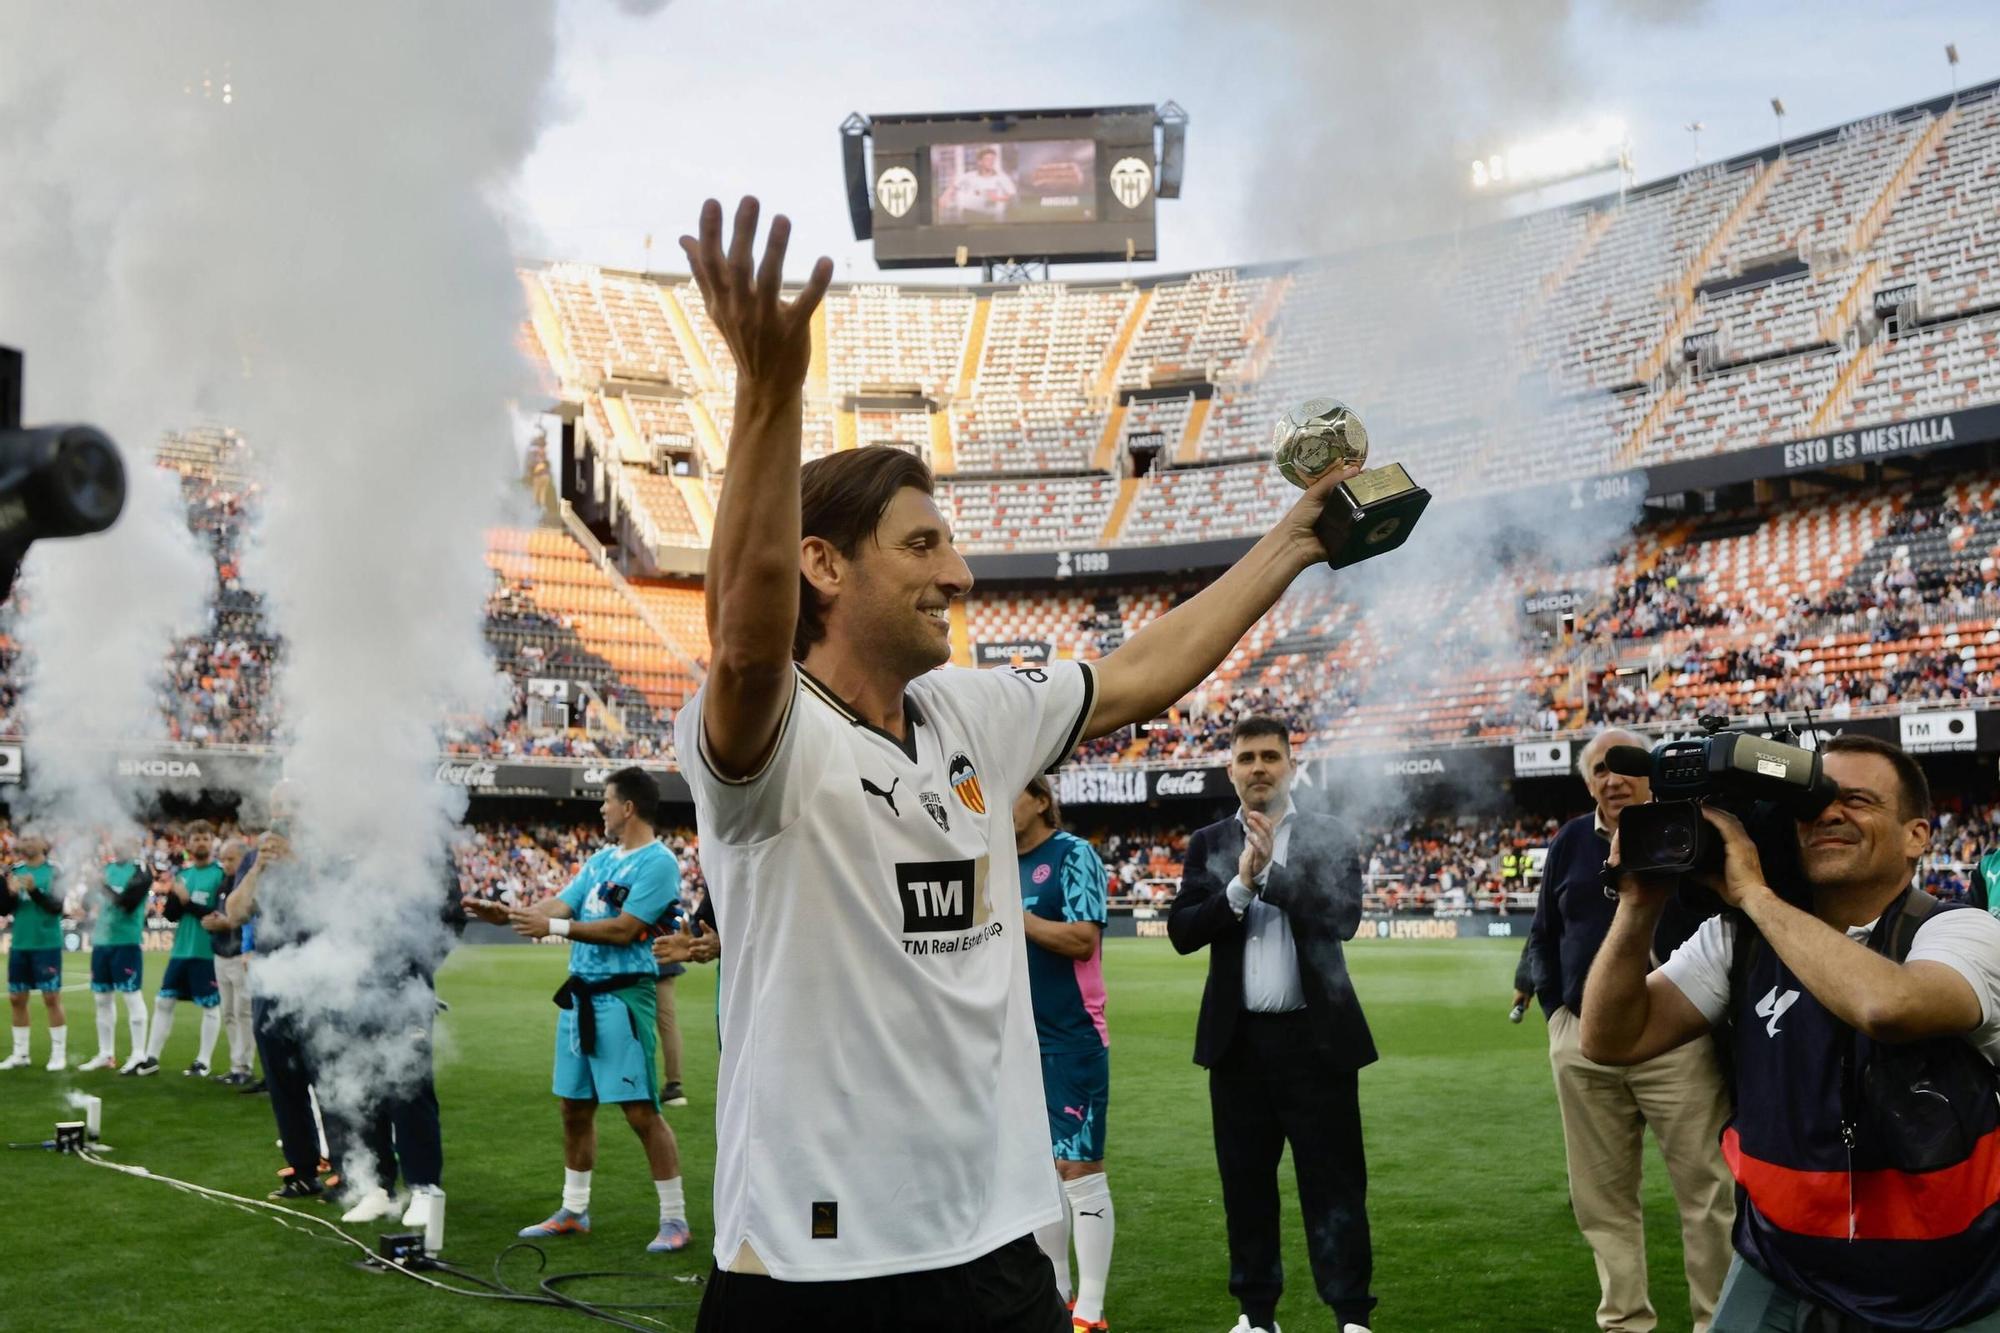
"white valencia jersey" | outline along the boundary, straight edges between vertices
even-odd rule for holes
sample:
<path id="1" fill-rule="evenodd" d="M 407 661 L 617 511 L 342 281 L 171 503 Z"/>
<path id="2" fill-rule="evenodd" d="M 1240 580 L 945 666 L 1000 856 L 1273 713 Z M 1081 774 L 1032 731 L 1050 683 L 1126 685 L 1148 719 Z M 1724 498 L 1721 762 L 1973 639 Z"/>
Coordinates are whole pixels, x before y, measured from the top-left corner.
<path id="1" fill-rule="evenodd" d="M 1050 1150 L 1028 981 L 1011 804 L 1026 782 L 1072 752 L 1090 710 L 1094 685 L 1087 665 L 1063 661 L 1021 671 L 944 668 L 913 681 L 906 692 L 904 741 L 871 727 L 801 667 L 778 744 L 763 771 L 742 783 L 717 777 L 701 741 L 704 692 L 698 691 L 676 719 L 676 744 L 696 802 L 701 857 L 722 944 L 714 1220 L 717 1265 L 791 1281 L 843 1280 L 940 1268 L 972 1260 L 1059 1218 L 1063 1204 Z"/>

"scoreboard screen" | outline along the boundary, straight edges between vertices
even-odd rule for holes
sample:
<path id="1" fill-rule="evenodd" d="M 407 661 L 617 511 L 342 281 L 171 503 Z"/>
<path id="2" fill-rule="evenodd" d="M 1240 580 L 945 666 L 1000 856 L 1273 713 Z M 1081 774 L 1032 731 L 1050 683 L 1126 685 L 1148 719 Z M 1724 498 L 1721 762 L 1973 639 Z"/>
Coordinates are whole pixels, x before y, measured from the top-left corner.
<path id="1" fill-rule="evenodd" d="M 1153 106 L 1051 111 L 1020 111 L 872 117 L 873 160 L 869 179 L 875 259 L 882 268 L 933 267 L 1043 258 L 1055 263 L 1155 259 L 1155 110 Z"/>

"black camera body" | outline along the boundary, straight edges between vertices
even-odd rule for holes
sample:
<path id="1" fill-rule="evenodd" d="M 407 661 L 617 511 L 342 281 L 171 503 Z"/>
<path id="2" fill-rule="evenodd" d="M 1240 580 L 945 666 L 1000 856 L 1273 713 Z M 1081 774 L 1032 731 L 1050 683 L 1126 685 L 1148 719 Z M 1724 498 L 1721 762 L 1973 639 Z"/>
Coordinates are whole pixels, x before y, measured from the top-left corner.
<path id="1" fill-rule="evenodd" d="M 1798 745 L 1796 732 L 1782 729 L 1769 738 L 1728 728 L 1725 717 L 1702 717 L 1702 736 L 1662 742 L 1649 752 L 1636 746 L 1613 746 L 1605 755 L 1612 771 L 1651 781 L 1652 802 L 1627 808 L 1619 818 L 1621 869 L 1650 877 L 1675 877 L 1722 870 L 1722 841 L 1702 815 L 1702 806 L 1710 803 L 1738 817 L 1750 831 L 1769 870 L 1775 853 L 1785 865 L 1797 863 L 1797 845 L 1791 822 L 1813 818 L 1835 798 L 1837 788 L 1824 774 L 1819 755 Z"/>
<path id="2" fill-rule="evenodd" d="M 28 546 L 38 538 L 88 535 L 110 528 L 122 510 L 126 487 L 123 463 L 116 445 L 98 429 L 83 425 L 62 425 L 23 429 L 21 423 L 25 373 L 23 355 L 15 349 L 0 346 L 0 599 L 8 594 Z"/>

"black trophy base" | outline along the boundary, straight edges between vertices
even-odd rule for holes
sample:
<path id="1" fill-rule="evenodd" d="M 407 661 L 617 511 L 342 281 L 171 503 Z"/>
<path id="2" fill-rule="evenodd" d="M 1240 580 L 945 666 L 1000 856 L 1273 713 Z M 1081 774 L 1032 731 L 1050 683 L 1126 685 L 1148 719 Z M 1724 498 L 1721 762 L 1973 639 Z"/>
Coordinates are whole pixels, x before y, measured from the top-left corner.
<path id="1" fill-rule="evenodd" d="M 1395 549 L 1405 543 L 1432 497 L 1428 491 L 1414 482 L 1399 463 L 1366 470 L 1337 487 L 1315 529 L 1329 553 L 1328 565 L 1338 570 Z"/>

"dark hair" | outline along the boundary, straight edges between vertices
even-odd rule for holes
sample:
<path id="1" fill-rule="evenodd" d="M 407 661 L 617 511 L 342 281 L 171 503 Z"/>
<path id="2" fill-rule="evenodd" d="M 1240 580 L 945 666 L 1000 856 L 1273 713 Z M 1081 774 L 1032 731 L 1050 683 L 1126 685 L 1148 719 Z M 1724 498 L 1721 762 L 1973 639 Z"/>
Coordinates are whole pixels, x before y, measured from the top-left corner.
<path id="1" fill-rule="evenodd" d="M 913 454 L 881 444 L 838 452 L 810 461 L 801 470 L 801 537 L 821 537 L 846 557 L 854 558 L 864 540 L 873 539 L 887 509 L 901 489 L 913 487 L 931 496 L 935 487 L 929 467 Z M 817 592 L 801 573 L 798 615 L 793 647 L 794 660 L 803 660 L 811 646 L 826 637 L 825 610 Z"/>
<path id="2" fill-rule="evenodd" d="M 1029 780 L 1024 791 L 1032 797 L 1046 802 L 1046 807 L 1041 816 L 1047 825 L 1054 830 L 1060 830 L 1063 826 L 1060 804 L 1050 781 L 1045 775 L 1038 774 Z"/>
<path id="3" fill-rule="evenodd" d="M 653 825 L 660 798 L 660 790 L 656 780 L 650 773 L 636 766 L 628 766 L 611 773 L 606 781 L 608 789 L 615 792 L 618 798 L 633 805 L 635 817 L 649 825 Z"/>
<path id="4" fill-rule="evenodd" d="M 1895 770 L 1899 787 L 1900 816 L 1905 821 L 1930 818 L 1932 813 L 1932 798 L 1927 778 L 1919 764 L 1902 748 L 1886 740 L 1860 735 L 1839 735 L 1820 747 L 1820 755 L 1847 753 L 1873 755 L 1887 760 Z"/>
<path id="5" fill-rule="evenodd" d="M 216 829 L 211 823 L 203 819 L 198 819 L 188 823 L 184 829 L 185 836 L 190 837 L 200 834 L 215 835 Z"/>
<path id="6" fill-rule="evenodd" d="M 1274 736 L 1281 739 L 1288 753 L 1290 748 L 1290 728 L 1281 720 L 1266 714 L 1252 714 L 1239 719 L 1231 730 L 1230 747 L 1232 754 L 1241 741 L 1264 736 Z"/>

